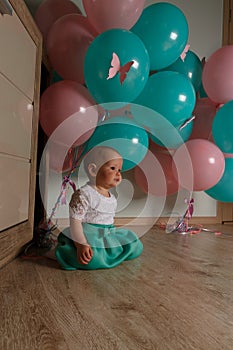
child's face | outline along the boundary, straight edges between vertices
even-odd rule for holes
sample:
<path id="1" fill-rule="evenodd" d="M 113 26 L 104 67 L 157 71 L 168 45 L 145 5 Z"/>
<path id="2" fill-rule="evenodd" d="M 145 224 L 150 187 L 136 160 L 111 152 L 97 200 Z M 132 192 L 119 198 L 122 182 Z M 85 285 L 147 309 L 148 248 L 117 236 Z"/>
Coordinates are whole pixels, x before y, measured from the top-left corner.
<path id="1" fill-rule="evenodd" d="M 109 189 L 115 187 L 120 183 L 122 179 L 121 172 L 123 162 L 122 158 L 116 158 L 111 160 L 110 160 L 100 167 L 96 177 L 96 185 L 99 186 Z"/>

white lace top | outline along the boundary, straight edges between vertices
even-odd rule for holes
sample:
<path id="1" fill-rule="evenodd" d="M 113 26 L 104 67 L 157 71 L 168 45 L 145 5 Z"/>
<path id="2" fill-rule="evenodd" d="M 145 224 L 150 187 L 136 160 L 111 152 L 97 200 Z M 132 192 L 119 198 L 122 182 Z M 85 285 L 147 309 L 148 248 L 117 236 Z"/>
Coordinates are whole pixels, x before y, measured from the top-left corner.
<path id="1" fill-rule="evenodd" d="M 97 192 L 95 189 L 88 184 L 86 184 L 78 190 L 73 193 L 69 206 L 70 217 L 80 220 L 83 222 L 97 224 L 105 224 L 103 225 L 113 224 L 114 220 L 115 213 L 117 205 L 117 201 L 114 195 L 110 193 L 110 197 L 106 197 Z"/>

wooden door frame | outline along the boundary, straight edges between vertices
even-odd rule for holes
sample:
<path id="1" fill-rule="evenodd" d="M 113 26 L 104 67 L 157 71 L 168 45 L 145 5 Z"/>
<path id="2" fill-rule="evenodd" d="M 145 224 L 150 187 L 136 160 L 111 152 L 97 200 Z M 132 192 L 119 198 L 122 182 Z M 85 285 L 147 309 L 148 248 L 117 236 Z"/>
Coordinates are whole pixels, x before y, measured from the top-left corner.
<path id="1" fill-rule="evenodd" d="M 224 46 L 233 43 L 233 36 L 232 17 L 232 13 L 233 1 L 231 0 L 224 0 L 223 3 L 223 26 L 222 45 Z"/>
<path id="2" fill-rule="evenodd" d="M 35 44 L 37 49 L 36 56 L 35 79 L 34 88 L 33 111 L 32 137 L 31 140 L 31 153 L 30 160 L 31 164 L 30 177 L 29 203 L 28 220 L 0 232 L 0 267 L 4 266 L 21 252 L 23 246 L 33 238 L 34 218 L 35 193 L 36 177 L 37 142 L 39 113 L 39 98 L 40 84 L 41 68 L 42 46 L 42 36 L 33 19 L 24 1 L 22 0 L 9 0 L 9 2 L 16 14 L 28 32 Z"/>
<path id="3" fill-rule="evenodd" d="M 233 44 L 233 23 L 232 18 L 233 12 L 232 14 L 233 6 L 233 0 L 224 0 L 223 3 L 223 29 L 222 42 L 222 46 Z M 233 222 L 233 203 L 228 203 L 219 202 L 217 203 L 217 207 L 218 215 L 221 223 Z"/>

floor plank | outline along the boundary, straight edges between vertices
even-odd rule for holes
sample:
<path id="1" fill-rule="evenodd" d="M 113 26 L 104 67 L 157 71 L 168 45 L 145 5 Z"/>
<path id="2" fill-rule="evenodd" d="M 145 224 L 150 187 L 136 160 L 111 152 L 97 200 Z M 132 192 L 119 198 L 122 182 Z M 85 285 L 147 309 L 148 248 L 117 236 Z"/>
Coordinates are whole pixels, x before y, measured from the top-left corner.
<path id="1" fill-rule="evenodd" d="M 127 262 L 111 270 L 86 271 L 62 271 L 56 262 L 48 259 L 36 260 L 25 260 L 18 258 L 0 270 L 0 336 L 0 348 L 6 350 L 51 350 L 103 349 L 130 350 L 140 349 L 179 350 L 207 350 L 232 350 L 233 335 L 233 263 L 232 244 L 233 240 L 233 224 L 214 228 L 225 232 L 218 236 L 211 232 L 205 232 L 195 235 L 167 234 L 155 227 L 143 237 L 144 249 L 142 256 L 135 260 Z"/>

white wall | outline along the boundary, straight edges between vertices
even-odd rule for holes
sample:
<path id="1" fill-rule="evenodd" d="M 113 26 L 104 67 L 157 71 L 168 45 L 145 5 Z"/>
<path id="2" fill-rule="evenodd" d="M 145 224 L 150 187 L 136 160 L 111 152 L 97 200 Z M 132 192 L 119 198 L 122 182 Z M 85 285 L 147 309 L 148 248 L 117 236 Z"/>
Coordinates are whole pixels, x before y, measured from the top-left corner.
<path id="1" fill-rule="evenodd" d="M 181 9 L 186 17 L 188 22 L 189 28 L 189 44 L 191 45 L 190 50 L 194 51 L 200 58 L 204 57 L 208 57 L 217 49 L 221 47 L 222 39 L 222 29 L 223 7 L 223 0 L 173 0 L 169 1 L 164 1 L 175 5 Z M 154 0 L 146 0 L 146 7 L 154 3 L 161 2 Z"/>
<path id="2" fill-rule="evenodd" d="M 190 45 L 190 49 L 198 55 L 200 59 L 204 57 L 208 58 L 213 52 L 222 46 L 223 1 L 223 0 L 173 0 L 169 1 L 164 1 L 174 4 L 182 10 L 187 19 L 189 27 L 189 37 L 188 41 Z M 192 196 L 195 202 L 194 207 L 194 216 L 208 216 L 206 217 L 216 216 L 217 202 L 203 192 L 194 192 Z M 179 215 L 184 213 L 185 208 L 184 199 L 189 197 L 189 193 L 184 191 L 176 195 L 168 196 L 162 211 L 162 216 Z M 145 197 L 136 186 L 135 190 L 137 194 L 131 204 L 128 208 L 118 213 L 117 216 L 124 217 L 129 217 L 134 216 L 134 212 L 143 207 L 145 201 Z M 158 205 L 159 209 L 163 203 L 163 199 L 156 199 L 154 209 L 152 208 L 145 213 L 145 216 L 150 216 L 152 211 L 154 214 Z M 151 0 L 146 0 L 145 7 L 161 1 Z"/>
<path id="3" fill-rule="evenodd" d="M 174 0 L 167 1 L 179 7 L 184 13 L 187 19 L 189 26 L 189 39 L 190 49 L 196 53 L 200 58 L 204 57 L 208 57 L 221 46 L 222 35 L 223 0 Z M 118 217 L 133 217 L 138 215 L 146 217 L 161 215 L 166 216 L 174 215 L 174 216 L 183 214 L 185 209 L 184 199 L 190 196 L 186 191 L 180 192 L 176 195 L 170 196 L 166 199 L 162 198 L 156 198 L 152 196 L 146 196 L 138 187 L 133 184 L 133 179 L 132 170 L 124 174 L 125 179 L 118 189 L 119 207 Z M 216 201 L 211 198 L 203 192 L 192 193 L 195 201 L 194 212 L 194 216 L 216 216 Z M 62 179 L 60 175 L 51 173 L 49 183 L 48 213 L 49 215 L 59 193 Z M 67 215 L 67 207 L 61 207 L 57 213 L 57 217 L 63 217 Z M 36 7 L 41 1 L 39 0 L 26 0 L 27 3 L 33 4 L 34 11 Z M 82 0 L 71 0 L 75 3 L 83 10 L 82 4 Z M 146 6 L 161 1 L 146 0 Z"/>

